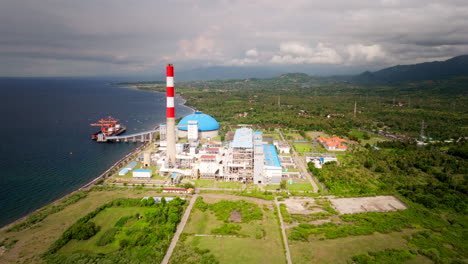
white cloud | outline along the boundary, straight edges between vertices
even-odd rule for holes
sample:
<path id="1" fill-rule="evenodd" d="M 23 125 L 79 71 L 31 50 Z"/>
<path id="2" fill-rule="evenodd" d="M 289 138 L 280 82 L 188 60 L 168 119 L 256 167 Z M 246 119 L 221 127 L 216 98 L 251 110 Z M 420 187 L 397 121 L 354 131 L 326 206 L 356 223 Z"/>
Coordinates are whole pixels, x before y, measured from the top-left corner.
<path id="1" fill-rule="evenodd" d="M 224 63 L 224 65 L 229 66 L 242 66 L 258 64 L 259 62 L 259 60 L 258 59 L 244 58 L 242 59 L 232 59 Z"/>
<path id="2" fill-rule="evenodd" d="M 257 57 L 259 55 L 257 50 L 255 49 L 250 49 L 246 51 L 245 55 L 248 57 Z"/>
<path id="3" fill-rule="evenodd" d="M 379 60 L 381 61 L 385 59 L 386 58 L 386 54 L 383 50 L 381 46 L 376 44 L 372 45 L 353 44 L 354 45 L 351 45 L 347 46 L 347 50 L 346 50 L 349 55 L 348 63 L 358 62 L 374 62 Z"/>
<path id="4" fill-rule="evenodd" d="M 206 31 L 202 33 L 191 39 L 183 39 L 178 42 L 178 51 L 176 55 L 179 59 L 187 60 L 210 59 L 208 58 L 215 59 L 222 56 L 221 44 L 219 42 L 216 37 L 220 27 L 213 27 Z"/>
<path id="5" fill-rule="evenodd" d="M 336 50 L 322 43 L 319 43 L 313 48 L 301 43 L 295 42 L 287 42 L 280 45 L 280 54 L 275 55 L 271 58 L 270 62 L 278 64 L 338 64 L 342 62 L 342 58 Z"/>

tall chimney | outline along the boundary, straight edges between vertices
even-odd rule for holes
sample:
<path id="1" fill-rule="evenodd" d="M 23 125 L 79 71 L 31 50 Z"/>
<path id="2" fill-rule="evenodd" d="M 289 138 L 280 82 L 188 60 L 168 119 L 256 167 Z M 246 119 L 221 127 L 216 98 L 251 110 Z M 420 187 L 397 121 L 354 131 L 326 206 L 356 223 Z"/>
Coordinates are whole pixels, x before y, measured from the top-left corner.
<path id="1" fill-rule="evenodd" d="M 166 79 L 167 87 L 166 91 L 167 97 L 167 115 L 166 113 L 167 121 L 167 158 L 169 162 L 169 167 L 174 167 L 176 164 L 176 150 L 175 146 L 176 142 L 175 135 L 175 119 L 174 86 L 174 69 L 172 64 L 168 64 L 166 68 L 166 73 L 167 78 Z"/>

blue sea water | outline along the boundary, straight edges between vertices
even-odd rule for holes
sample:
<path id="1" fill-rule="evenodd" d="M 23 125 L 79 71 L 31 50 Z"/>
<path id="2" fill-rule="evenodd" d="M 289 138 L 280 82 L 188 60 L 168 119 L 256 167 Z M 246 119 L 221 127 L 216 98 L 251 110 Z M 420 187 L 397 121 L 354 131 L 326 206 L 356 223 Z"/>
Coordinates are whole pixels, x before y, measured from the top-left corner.
<path id="1" fill-rule="evenodd" d="M 135 90 L 108 84 L 114 80 L 71 78 L 0 78 L 0 226 L 3 226 L 77 189 L 98 176 L 122 157 L 137 147 L 139 143 L 97 143 L 90 139 L 90 135 L 99 129 L 88 125 L 110 115 L 119 119 L 127 128 L 127 134 L 151 129 L 165 120 L 165 94 L 153 92 Z M 180 117 L 192 113 L 191 109 L 181 104 L 181 100 L 177 99 L 176 116 Z"/>

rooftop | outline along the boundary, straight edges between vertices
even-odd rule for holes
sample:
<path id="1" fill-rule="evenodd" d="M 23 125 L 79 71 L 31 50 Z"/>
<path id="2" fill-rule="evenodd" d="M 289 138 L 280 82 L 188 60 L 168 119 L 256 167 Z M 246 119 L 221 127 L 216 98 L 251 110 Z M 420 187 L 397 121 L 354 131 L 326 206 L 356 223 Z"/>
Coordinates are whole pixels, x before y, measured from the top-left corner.
<path id="1" fill-rule="evenodd" d="M 198 131 L 210 131 L 219 129 L 219 125 L 217 121 L 212 117 L 206 114 L 199 112 L 195 112 L 195 113 L 185 116 L 178 124 L 178 129 L 183 131 L 187 131 L 188 127 L 189 121 L 197 121 L 198 123 Z"/>
<path id="2" fill-rule="evenodd" d="M 137 172 L 147 172 L 152 173 L 152 170 L 150 169 L 136 169 L 132 171 Z"/>
<path id="3" fill-rule="evenodd" d="M 199 158 L 204 159 L 216 159 L 216 156 L 214 155 L 203 155 Z"/>
<path id="4" fill-rule="evenodd" d="M 276 149 L 273 145 L 263 145 L 265 158 L 266 165 L 269 166 L 281 167 L 281 165 Z"/>
<path id="5" fill-rule="evenodd" d="M 248 128 L 241 128 L 236 130 L 232 144 L 233 149 L 234 148 L 253 148 L 253 144 L 252 140 L 253 136 L 253 132 L 252 129 Z"/>

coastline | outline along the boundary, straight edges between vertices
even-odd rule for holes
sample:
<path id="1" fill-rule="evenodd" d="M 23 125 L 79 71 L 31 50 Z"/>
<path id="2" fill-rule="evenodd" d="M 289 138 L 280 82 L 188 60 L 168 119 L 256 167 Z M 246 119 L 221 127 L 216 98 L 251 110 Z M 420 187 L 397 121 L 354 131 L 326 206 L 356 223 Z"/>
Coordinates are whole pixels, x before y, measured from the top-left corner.
<path id="1" fill-rule="evenodd" d="M 80 191 L 85 191 L 90 189 L 95 186 L 97 181 L 107 178 L 104 176 L 120 163 L 132 155 L 139 153 L 143 149 L 149 144 L 145 143 L 130 152 L 116 162 L 97 177 L 85 184 L 81 187 L 56 199 L 53 201 L 41 207 L 36 209 L 29 213 L 1 227 L 0 226 L 0 231 L 2 232 L 14 225 L 19 223 L 25 220 L 32 215 L 51 205 L 56 203 L 67 197 L 76 193 Z M 183 98 L 180 94 L 176 94 L 176 98 L 182 99 L 182 102 L 176 105 L 187 107 L 191 109 L 193 113 L 197 111 L 196 109 L 190 106 L 185 105 L 188 99 Z M 121 85 L 121 87 L 134 90 L 142 90 L 137 87 L 137 85 Z M 151 92 L 164 93 L 157 91 L 153 91 Z"/>
<path id="2" fill-rule="evenodd" d="M 27 214 L 0 228 L 0 231 L 3 231 L 14 225 L 19 223 L 25 220 L 32 215 L 51 205 L 56 203 L 64 199 L 69 196 L 81 191 L 86 191 L 90 189 L 95 186 L 97 181 L 101 180 L 106 178 L 105 175 L 124 160 L 133 155 L 138 153 L 148 145 L 148 143 L 145 143 L 130 152 L 116 162 L 97 177 L 85 184 L 81 187 L 71 192 L 66 194 L 47 204 Z"/>
<path id="3" fill-rule="evenodd" d="M 141 89 L 135 84 L 127 84 L 123 85 L 118 85 L 121 86 L 123 88 L 134 90 L 143 91 L 148 91 L 152 92 L 165 94 L 165 92 L 153 90 L 145 89 Z M 192 113 L 199 111 L 193 107 L 194 106 L 186 105 L 187 99 L 183 97 L 180 93 L 176 93 L 175 96 L 177 98 L 182 100 L 182 102 L 177 105 L 182 106 L 184 106 L 190 108 L 192 111 Z"/>

